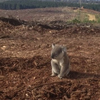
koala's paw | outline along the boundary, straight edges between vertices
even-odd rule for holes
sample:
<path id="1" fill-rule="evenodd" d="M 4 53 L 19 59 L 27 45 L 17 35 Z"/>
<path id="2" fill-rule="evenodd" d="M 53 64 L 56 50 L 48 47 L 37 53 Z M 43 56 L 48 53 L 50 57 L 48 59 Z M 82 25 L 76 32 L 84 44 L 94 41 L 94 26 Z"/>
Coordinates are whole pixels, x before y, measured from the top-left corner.
<path id="1" fill-rule="evenodd" d="M 56 74 L 51 74 L 52 77 L 56 76 Z"/>
<path id="2" fill-rule="evenodd" d="M 60 79 L 64 78 L 60 76 L 60 73 L 58 76 Z"/>

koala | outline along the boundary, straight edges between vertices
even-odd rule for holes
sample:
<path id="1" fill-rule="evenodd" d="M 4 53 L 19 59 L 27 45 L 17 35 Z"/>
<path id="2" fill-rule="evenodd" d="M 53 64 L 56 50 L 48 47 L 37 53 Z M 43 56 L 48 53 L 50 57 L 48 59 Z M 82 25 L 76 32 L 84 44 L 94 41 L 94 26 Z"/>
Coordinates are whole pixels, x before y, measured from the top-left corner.
<path id="1" fill-rule="evenodd" d="M 62 78 L 68 75 L 70 71 L 70 67 L 69 60 L 68 56 L 66 52 L 66 47 L 59 45 L 52 44 L 51 57 L 51 61 L 52 73 L 51 77 L 52 76 L 58 75 L 59 78 Z"/>

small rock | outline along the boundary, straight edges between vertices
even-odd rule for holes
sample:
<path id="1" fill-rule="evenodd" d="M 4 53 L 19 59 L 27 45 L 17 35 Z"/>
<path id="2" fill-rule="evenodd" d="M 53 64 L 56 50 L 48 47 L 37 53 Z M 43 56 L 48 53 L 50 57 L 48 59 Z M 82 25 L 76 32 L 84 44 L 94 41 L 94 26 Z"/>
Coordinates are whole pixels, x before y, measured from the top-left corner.
<path id="1" fill-rule="evenodd" d="M 33 77 L 33 79 L 36 79 L 36 77 Z"/>
<path id="2" fill-rule="evenodd" d="M 49 33 L 52 33 L 52 31 L 49 31 Z"/>
<path id="3" fill-rule="evenodd" d="M 25 95 L 28 97 L 29 95 L 26 93 Z"/>
<path id="4" fill-rule="evenodd" d="M 5 46 L 2 46 L 1 49 L 4 50 L 8 47 Z"/>

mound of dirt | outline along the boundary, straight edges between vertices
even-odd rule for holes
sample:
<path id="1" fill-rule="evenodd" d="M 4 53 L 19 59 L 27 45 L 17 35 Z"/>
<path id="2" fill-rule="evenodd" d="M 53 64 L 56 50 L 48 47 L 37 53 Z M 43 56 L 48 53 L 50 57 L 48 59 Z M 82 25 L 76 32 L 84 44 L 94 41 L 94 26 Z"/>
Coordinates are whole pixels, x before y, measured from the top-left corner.
<path id="1" fill-rule="evenodd" d="M 26 21 L 16 19 L 16 18 L 11 17 L 11 18 L 0 17 L 0 20 L 4 22 L 8 23 L 15 26 L 21 25 Z"/>

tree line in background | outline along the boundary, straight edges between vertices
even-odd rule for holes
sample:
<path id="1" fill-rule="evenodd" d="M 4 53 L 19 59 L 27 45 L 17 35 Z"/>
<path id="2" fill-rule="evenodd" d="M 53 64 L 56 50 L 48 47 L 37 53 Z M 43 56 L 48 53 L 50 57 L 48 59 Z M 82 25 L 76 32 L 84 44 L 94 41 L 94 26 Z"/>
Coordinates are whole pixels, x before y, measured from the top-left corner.
<path id="1" fill-rule="evenodd" d="M 24 9 L 39 8 L 54 7 L 63 7 L 67 6 L 72 7 L 80 7 L 80 5 L 77 1 L 76 3 L 74 2 L 75 3 L 69 2 L 59 2 L 47 1 L 33 0 L 12 0 L 10 1 L 1 2 L 0 5 L 0 9 L 13 10 Z M 100 11 L 100 3 L 82 3 L 82 5 L 84 8 L 91 9 L 95 10 Z"/>

